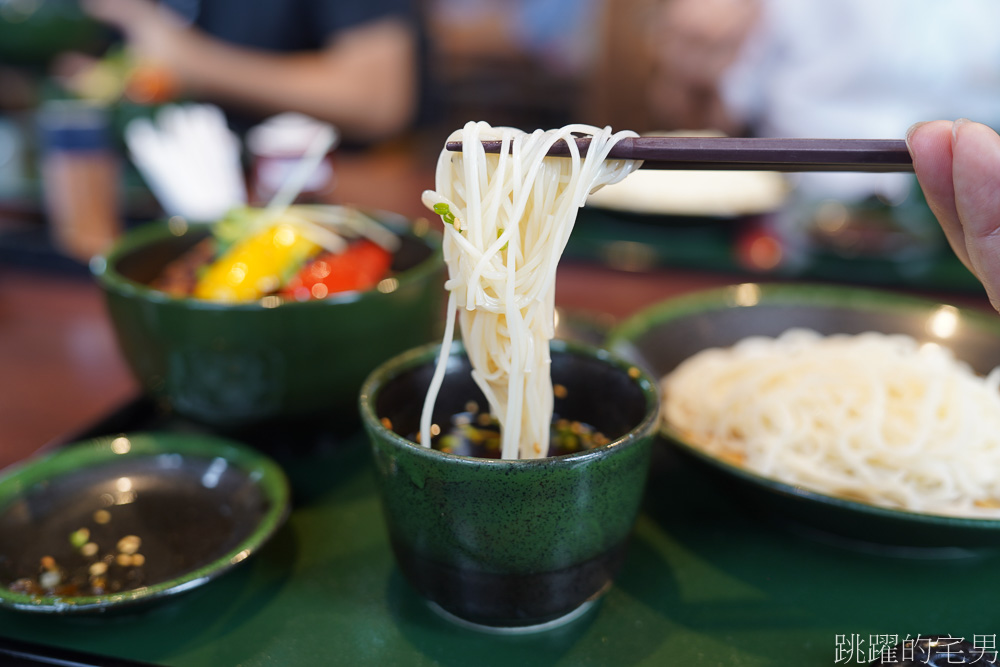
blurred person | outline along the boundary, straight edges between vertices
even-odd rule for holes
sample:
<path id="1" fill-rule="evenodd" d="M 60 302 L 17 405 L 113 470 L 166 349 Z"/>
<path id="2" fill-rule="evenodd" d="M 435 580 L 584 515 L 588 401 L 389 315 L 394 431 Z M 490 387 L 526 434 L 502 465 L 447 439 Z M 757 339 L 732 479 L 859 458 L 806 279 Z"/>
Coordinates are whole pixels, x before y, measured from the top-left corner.
<path id="1" fill-rule="evenodd" d="M 582 81 L 586 76 L 595 55 L 598 12 L 601 0 L 427 0 L 428 16 L 434 62 L 434 72 L 448 102 L 440 121 L 450 127 L 460 126 L 470 119 L 487 121 L 494 125 L 512 125 L 526 130 L 563 125 L 579 120 L 573 117 Z"/>
<path id="2" fill-rule="evenodd" d="M 656 119 L 664 127 L 671 129 L 710 129 L 739 134 L 743 130 L 722 98 L 721 80 L 737 60 L 746 41 L 761 19 L 761 0 L 671 0 L 661 3 L 652 13 L 646 47 L 651 54 L 652 66 L 648 88 L 648 102 Z"/>
<path id="3" fill-rule="evenodd" d="M 942 227 L 954 252 L 984 285 L 992 306 L 1000 312 L 1000 136 L 986 125 L 961 119 L 954 122 L 938 121 L 916 124 L 907 131 L 907 143 L 913 159 L 916 175 L 928 203 Z"/>
<path id="4" fill-rule="evenodd" d="M 1000 22 L 1000 4 L 990 0 L 878 0 L 604 0 L 602 47 L 584 116 L 586 121 L 639 131 L 715 129 L 733 135 L 785 137 L 900 138 L 908 126 L 924 118 L 974 116 L 991 124 L 1000 123 L 1000 44 L 993 27 Z M 856 200 L 876 194 L 894 203 L 907 195 L 913 180 L 902 174 L 823 174 L 796 174 L 801 195 Z"/>
<path id="5" fill-rule="evenodd" d="M 160 69 L 181 96 L 215 102 L 237 114 L 262 116 L 292 110 L 335 124 L 348 141 L 367 142 L 389 137 L 407 128 L 414 119 L 420 95 L 419 33 L 415 7 L 411 0 L 256 0 L 249 2 L 231 0 L 83 0 L 84 10 L 122 31 L 131 55 L 142 65 Z"/>
<path id="6" fill-rule="evenodd" d="M 580 116 L 584 122 L 643 132 L 666 130 L 721 130 L 732 135 L 740 132 L 726 111 L 719 90 L 719 79 L 737 57 L 760 14 L 760 0 L 603 0 L 599 20 L 598 51 L 581 107 Z"/>
<path id="7" fill-rule="evenodd" d="M 597 26 L 598 0 L 431 0 L 434 28 L 439 48 L 445 53 L 460 57 L 482 57 L 524 54 L 535 58 L 542 67 L 554 72 L 575 76 L 581 73 L 589 64 L 593 56 L 594 33 Z"/>
<path id="8" fill-rule="evenodd" d="M 1000 4 L 990 0 L 956 0 L 947 4 L 931 0 L 706 0 L 662 0 L 654 10 L 646 43 L 652 62 L 647 97 L 652 121 L 665 129 L 719 128 L 729 133 L 779 137 L 900 138 L 908 126 L 922 118 L 972 115 L 990 122 L 1000 121 L 1000 41 L 995 38 L 995 26 L 1000 24 Z M 893 202 L 905 196 L 912 180 L 900 174 L 809 174 L 800 176 L 800 188 L 821 190 L 824 196 L 853 199 L 876 193 Z"/>

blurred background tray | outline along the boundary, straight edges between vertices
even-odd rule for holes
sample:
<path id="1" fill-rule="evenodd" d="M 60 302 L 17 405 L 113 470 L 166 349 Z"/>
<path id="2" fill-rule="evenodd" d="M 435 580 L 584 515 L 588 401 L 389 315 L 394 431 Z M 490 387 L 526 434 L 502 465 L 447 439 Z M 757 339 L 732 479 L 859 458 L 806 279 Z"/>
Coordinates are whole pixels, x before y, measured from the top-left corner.
<path id="1" fill-rule="evenodd" d="M 857 664 L 855 647 L 866 653 L 877 636 L 942 634 L 995 637 L 998 628 L 987 614 L 1000 581 L 1000 556 L 995 552 L 951 549 L 887 551 L 867 544 L 851 544 L 756 514 L 754 508 L 733 502 L 697 467 L 662 442 L 657 448 L 645 505 L 638 522 L 625 566 L 613 588 L 587 615 L 566 627 L 537 635 L 502 637 L 459 628 L 437 616 L 406 584 L 394 564 L 385 533 L 363 433 L 351 426 L 340 432 L 286 432 L 280 436 L 258 432 L 256 443 L 282 463 L 293 484 L 294 510 L 288 523 L 249 564 L 188 595 L 139 613 L 73 618 L 0 612 L 0 636 L 43 645 L 165 665 L 587 665 L 786 665 Z M 137 430 L 195 430 L 199 429 L 138 398 L 78 437 Z"/>
<path id="2" fill-rule="evenodd" d="M 803 238 L 783 236 L 775 216 L 767 214 L 727 217 L 680 215 L 655 215 L 625 212 L 588 206 L 582 209 L 566 250 L 566 257 L 600 262 L 613 268 L 637 272 L 663 267 L 694 269 L 742 274 L 756 280 L 769 278 L 841 282 L 878 286 L 979 293 L 981 286 L 943 241 L 929 243 L 922 253 L 895 257 L 885 253 L 840 250 L 819 244 L 807 244 Z"/>

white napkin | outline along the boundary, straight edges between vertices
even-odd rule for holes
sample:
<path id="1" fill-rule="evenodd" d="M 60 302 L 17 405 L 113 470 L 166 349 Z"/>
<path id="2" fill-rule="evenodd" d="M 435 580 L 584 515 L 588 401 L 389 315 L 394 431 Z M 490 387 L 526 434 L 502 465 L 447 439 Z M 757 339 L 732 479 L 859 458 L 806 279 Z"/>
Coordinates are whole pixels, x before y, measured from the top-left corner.
<path id="1" fill-rule="evenodd" d="M 145 118 L 134 119 L 126 128 L 125 137 L 131 158 L 165 211 L 170 215 L 178 215 L 194 221 L 213 221 L 223 217 L 231 208 L 246 204 L 247 194 L 240 159 L 240 141 L 229 129 L 222 111 L 213 105 L 166 106 L 157 115 L 155 123 Z"/>

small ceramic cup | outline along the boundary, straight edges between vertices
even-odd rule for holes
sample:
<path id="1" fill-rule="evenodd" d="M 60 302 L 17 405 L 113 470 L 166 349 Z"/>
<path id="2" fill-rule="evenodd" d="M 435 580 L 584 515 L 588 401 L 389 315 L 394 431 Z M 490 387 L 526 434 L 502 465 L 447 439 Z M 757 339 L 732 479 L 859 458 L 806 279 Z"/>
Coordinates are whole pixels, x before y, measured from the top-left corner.
<path id="1" fill-rule="evenodd" d="M 361 389 L 360 408 L 373 450 L 378 485 L 391 544 L 402 574 L 421 595 L 453 618 L 486 628 L 520 631 L 553 626 L 577 614 L 608 590 L 622 562 L 644 489 L 659 406 L 657 383 L 642 371 L 595 348 L 555 340 L 552 345 L 552 381 L 566 388 L 565 396 L 554 401 L 558 416 L 587 423 L 610 438 L 611 443 L 588 451 L 540 459 L 505 461 L 448 454 L 412 442 L 440 346 L 421 347 L 387 361 L 370 375 Z M 461 345 L 455 344 L 434 414 L 434 423 L 446 423 L 471 400 L 487 405 L 470 375 L 470 367 Z"/>

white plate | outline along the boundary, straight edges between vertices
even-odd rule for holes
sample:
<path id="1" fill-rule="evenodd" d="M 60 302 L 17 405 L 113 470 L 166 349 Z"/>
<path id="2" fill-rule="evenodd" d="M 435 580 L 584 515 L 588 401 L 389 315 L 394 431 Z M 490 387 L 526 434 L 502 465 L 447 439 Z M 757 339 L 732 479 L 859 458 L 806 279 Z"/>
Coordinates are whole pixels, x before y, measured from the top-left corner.
<path id="1" fill-rule="evenodd" d="M 720 217 L 733 217 L 759 214 L 776 210 L 785 202 L 790 189 L 788 180 L 781 173 L 768 171 L 644 170 L 640 169 L 619 183 L 605 187 L 590 196 L 586 205 L 611 210 L 644 214 Z M 716 132 L 698 131 L 653 132 L 646 136 L 723 136 Z"/>
<path id="2" fill-rule="evenodd" d="M 778 209 L 787 198 L 789 187 L 785 178 L 778 172 L 756 172 L 638 170 L 618 184 L 606 186 L 588 197 L 587 206 L 644 214 L 667 215 L 688 215 L 726 217 L 760 214 Z"/>

